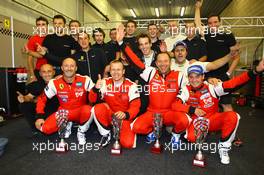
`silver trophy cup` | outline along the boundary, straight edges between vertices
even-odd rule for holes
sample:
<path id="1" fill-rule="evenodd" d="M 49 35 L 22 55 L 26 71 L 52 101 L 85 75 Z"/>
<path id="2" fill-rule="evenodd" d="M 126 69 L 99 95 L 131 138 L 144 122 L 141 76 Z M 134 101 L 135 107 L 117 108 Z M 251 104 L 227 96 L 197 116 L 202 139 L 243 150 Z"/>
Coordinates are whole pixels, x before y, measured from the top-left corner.
<path id="1" fill-rule="evenodd" d="M 196 144 L 198 144 L 198 152 L 195 156 L 193 160 L 193 165 L 196 166 L 201 167 L 205 167 L 205 158 L 203 154 L 202 153 L 202 145 L 207 135 L 209 127 L 209 119 L 203 117 L 199 117 L 195 119 L 193 123 L 195 132 L 196 140 Z"/>
<path id="2" fill-rule="evenodd" d="M 118 119 L 114 114 L 112 117 L 112 119 L 113 133 L 113 137 L 115 141 L 112 147 L 111 152 L 112 155 L 120 155 L 121 153 L 121 146 L 119 142 L 120 135 L 121 121 L 122 120 Z"/>
<path id="3" fill-rule="evenodd" d="M 160 136 L 161 138 L 161 133 L 162 129 L 163 121 L 161 113 L 154 113 L 153 127 L 153 132 L 155 136 L 156 140 L 154 145 L 152 146 L 151 151 L 153 153 L 160 154 L 162 151 L 162 146 L 159 141 Z"/>
<path id="4" fill-rule="evenodd" d="M 58 132 L 60 140 L 59 144 L 60 145 L 56 146 L 56 152 L 63 153 L 67 151 L 68 151 L 68 145 L 65 141 L 64 139 L 66 131 L 66 129 L 68 121 L 68 115 L 69 111 L 67 110 L 61 109 L 56 112 L 56 120 L 58 128 Z"/>

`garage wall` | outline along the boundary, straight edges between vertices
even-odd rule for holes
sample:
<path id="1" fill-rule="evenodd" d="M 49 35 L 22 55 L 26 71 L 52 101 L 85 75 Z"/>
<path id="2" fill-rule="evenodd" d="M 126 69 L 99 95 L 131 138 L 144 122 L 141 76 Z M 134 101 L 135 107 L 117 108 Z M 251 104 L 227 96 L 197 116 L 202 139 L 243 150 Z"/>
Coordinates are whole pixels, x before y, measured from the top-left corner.
<path id="1" fill-rule="evenodd" d="M 106 22 L 104 18 L 96 11 L 89 5 L 86 5 L 84 11 L 84 22 L 85 26 L 93 28 L 93 29 L 99 27 L 105 30 L 106 36 L 105 41 L 106 41 L 110 40 L 108 35 L 111 28 L 116 27 L 116 25 L 110 22 Z M 100 9 L 100 11 L 104 13 L 110 20 L 111 21 L 118 21 L 122 20 L 122 18 L 118 12 L 114 9 L 112 7 L 107 0 L 99 0 L 101 1 L 95 0 L 90 0 L 94 5 Z M 95 22 L 100 22 L 98 23 L 93 23 Z M 94 24 L 89 24 L 92 23 Z"/>
<path id="2" fill-rule="evenodd" d="M 262 0 L 233 0 L 228 6 L 221 14 L 221 16 L 231 17 L 234 16 L 234 17 L 239 16 L 264 16 L 264 4 Z M 256 48 L 261 41 L 262 40 L 241 40 L 241 48 L 242 46 L 241 52 L 242 50 L 241 57 L 241 66 L 252 63 L 252 59 Z M 249 28 L 247 29 L 232 29 L 232 30 L 236 36 L 245 36 L 243 37 L 250 36 L 264 36 L 264 28 Z"/>
<path id="3" fill-rule="evenodd" d="M 26 67 L 27 65 L 26 55 L 22 53 L 21 49 L 27 41 L 31 34 L 32 28 L 34 26 L 17 20 L 14 20 L 14 26 L 13 24 L 14 30 L 14 40 L 15 56 L 14 54 L 15 62 L 15 66 L 19 66 Z M 12 65 L 12 55 L 11 51 L 12 47 L 11 42 L 11 33 L 10 29 L 12 28 L 5 26 L 2 22 L 0 25 L 0 46 L 1 50 L 0 67 L 11 67 Z M 10 17 L 6 16 L 1 16 L 0 14 L 0 21 L 4 21 L 6 20 L 10 21 Z"/>
<path id="4" fill-rule="evenodd" d="M 32 27 L 35 25 L 35 19 L 41 15 L 39 14 L 19 5 L 15 3 L 11 0 L 0 0 L 0 22 L 4 22 L 4 19 L 10 19 L 10 16 L 13 16 L 14 20 L 14 30 L 15 32 L 27 35 L 31 35 L 33 31 Z M 95 22 L 104 20 L 102 16 L 83 0 L 60 0 L 56 1 L 52 0 L 36 0 L 38 1 L 50 7 L 51 7 L 65 15 L 69 16 L 70 18 L 77 19 L 82 23 L 89 22 Z M 8 67 L 12 66 L 11 59 L 11 35 L 5 34 L 9 29 L 5 29 L 3 23 L 0 23 L 0 30 L 1 28 L 0 37 L 0 45 L 1 51 L 0 66 Z M 92 0 L 91 2 L 100 9 L 103 13 L 107 15 L 110 20 L 120 20 L 121 16 L 111 7 L 107 0 Z M 21 49 L 27 41 L 27 38 L 19 37 L 15 37 L 15 62 L 16 66 L 26 66 L 26 55 L 22 55 Z M 24 2 L 29 4 L 35 1 L 31 0 L 16 0 L 19 1 Z M 109 38 L 108 35 L 108 31 L 106 31 L 107 35 L 106 42 Z M 56 14 L 51 14 L 52 16 Z M 42 11 L 45 13 L 45 10 Z M 51 18 L 48 20 L 51 21 Z"/>

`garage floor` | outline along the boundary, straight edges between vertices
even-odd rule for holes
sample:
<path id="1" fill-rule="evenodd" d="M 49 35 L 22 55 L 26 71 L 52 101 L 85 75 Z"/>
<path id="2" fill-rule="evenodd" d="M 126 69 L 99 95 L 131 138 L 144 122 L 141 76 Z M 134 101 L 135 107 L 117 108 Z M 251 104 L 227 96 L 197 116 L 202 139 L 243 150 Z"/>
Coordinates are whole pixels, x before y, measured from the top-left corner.
<path id="1" fill-rule="evenodd" d="M 38 136 L 30 137 L 29 127 L 23 118 L 8 121 L 6 125 L 0 127 L 0 136 L 9 138 L 9 142 L 7 146 L 6 151 L 0 159 L 0 175 L 28 174 L 40 175 L 62 174 L 87 174 L 105 174 L 115 175 L 122 174 L 135 174 L 139 175 L 144 174 L 158 175 L 185 174 L 208 174 L 212 175 L 223 174 L 242 175 L 257 174 L 262 175 L 264 170 L 263 161 L 264 163 L 264 134 L 263 130 L 264 120 L 264 109 L 255 109 L 248 107 L 236 107 L 236 109 L 241 115 L 240 125 L 238 133 L 244 144 L 242 147 L 233 147 L 231 154 L 231 163 L 228 165 L 221 165 L 218 154 L 205 151 L 207 163 L 206 168 L 200 168 L 192 166 L 192 159 L 197 151 L 183 151 L 179 150 L 173 152 L 167 148 L 162 154 L 158 155 L 150 153 L 150 145 L 144 143 L 145 136 L 138 136 L 137 148 L 133 150 L 123 150 L 122 156 L 110 156 L 111 145 L 102 150 L 98 151 L 95 143 L 99 141 L 100 137 L 94 126 L 87 133 L 87 140 L 91 144 L 86 144 L 87 148 L 84 152 L 81 148 L 76 151 L 75 146 L 77 142 L 76 133 L 76 128 L 73 129 L 73 133 L 67 142 L 71 144 L 71 150 L 65 154 L 58 154 L 53 151 L 43 151 L 41 154 L 39 149 L 41 143 L 57 143 L 57 135 L 47 137 L 42 135 Z M 214 133 L 209 135 L 208 143 L 216 143 L 220 135 Z M 170 137 L 165 131 L 161 140 L 164 145 L 169 141 Z"/>

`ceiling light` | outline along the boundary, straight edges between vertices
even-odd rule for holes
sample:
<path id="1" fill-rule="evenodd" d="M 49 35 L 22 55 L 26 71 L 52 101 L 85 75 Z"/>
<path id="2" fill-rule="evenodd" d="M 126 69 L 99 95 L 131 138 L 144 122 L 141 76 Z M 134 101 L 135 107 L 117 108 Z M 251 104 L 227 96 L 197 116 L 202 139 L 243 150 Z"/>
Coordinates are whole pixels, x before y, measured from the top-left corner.
<path id="1" fill-rule="evenodd" d="M 135 18 L 137 17 L 134 10 L 133 9 L 129 9 L 132 16 Z"/>
<path id="2" fill-rule="evenodd" d="M 155 8 L 155 13 L 158 18 L 160 16 L 159 9 L 157 8 Z"/>
<path id="3" fill-rule="evenodd" d="M 181 18 L 183 16 L 185 11 L 185 7 L 182 7 L 180 13 Z"/>

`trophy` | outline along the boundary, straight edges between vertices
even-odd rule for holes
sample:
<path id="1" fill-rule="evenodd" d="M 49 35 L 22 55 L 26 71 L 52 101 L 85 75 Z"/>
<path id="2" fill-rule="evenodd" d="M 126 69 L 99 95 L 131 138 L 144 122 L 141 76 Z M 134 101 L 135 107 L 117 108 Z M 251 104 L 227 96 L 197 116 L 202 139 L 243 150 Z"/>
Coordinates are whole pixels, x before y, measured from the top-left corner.
<path id="1" fill-rule="evenodd" d="M 60 137 L 60 142 L 58 146 L 56 146 L 56 152 L 62 153 L 66 153 L 64 152 L 68 151 L 68 145 L 65 141 L 64 139 L 66 131 L 67 124 L 68 120 L 68 112 L 69 114 L 68 110 L 67 110 L 61 109 L 63 110 L 58 110 L 55 115 L 56 117 L 56 119 L 57 125 L 59 129 L 58 128 L 59 139 Z"/>
<path id="2" fill-rule="evenodd" d="M 163 123 L 162 121 L 162 117 L 160 113 L 154 113 L 154 126 L 153 130 L 156 140 L 154 144 L 151 149 L 151 152 L 156 154 L 160 154 L 162 151 L 162 146 L 159 141 L 160 135 L 161 137 L 161 132 Z"/>
<path id="3" fill-rule="evenodd" d="M 116 117 L 116 115 L 113 115 L 112 117 L 113 133 L 113 138 L 115 139 L 115 143 L 114 143 L 112 148 L 111 150 L 111 154 L 114 155 L 120 155 L 121 153 L 121 146 L 119 142 L 120 132 L 121 124 L 121 120 Z"/>
<path id="4" fill-rule="evenodd" d="M 195 119 L 193 123 L 195 132 L 196 140 L 196 144 L 198 144 L 198 152 L 195 156 L 193 161 L 193 165 L 196 166 L 201 167 L 205 167 L 205 158 L 203 154 L 202 153 L 202 145 L 205 139 L 208 132 L 209 124 L 209 120 L 207 118 L 201 117 L 199 117 Z"/>

